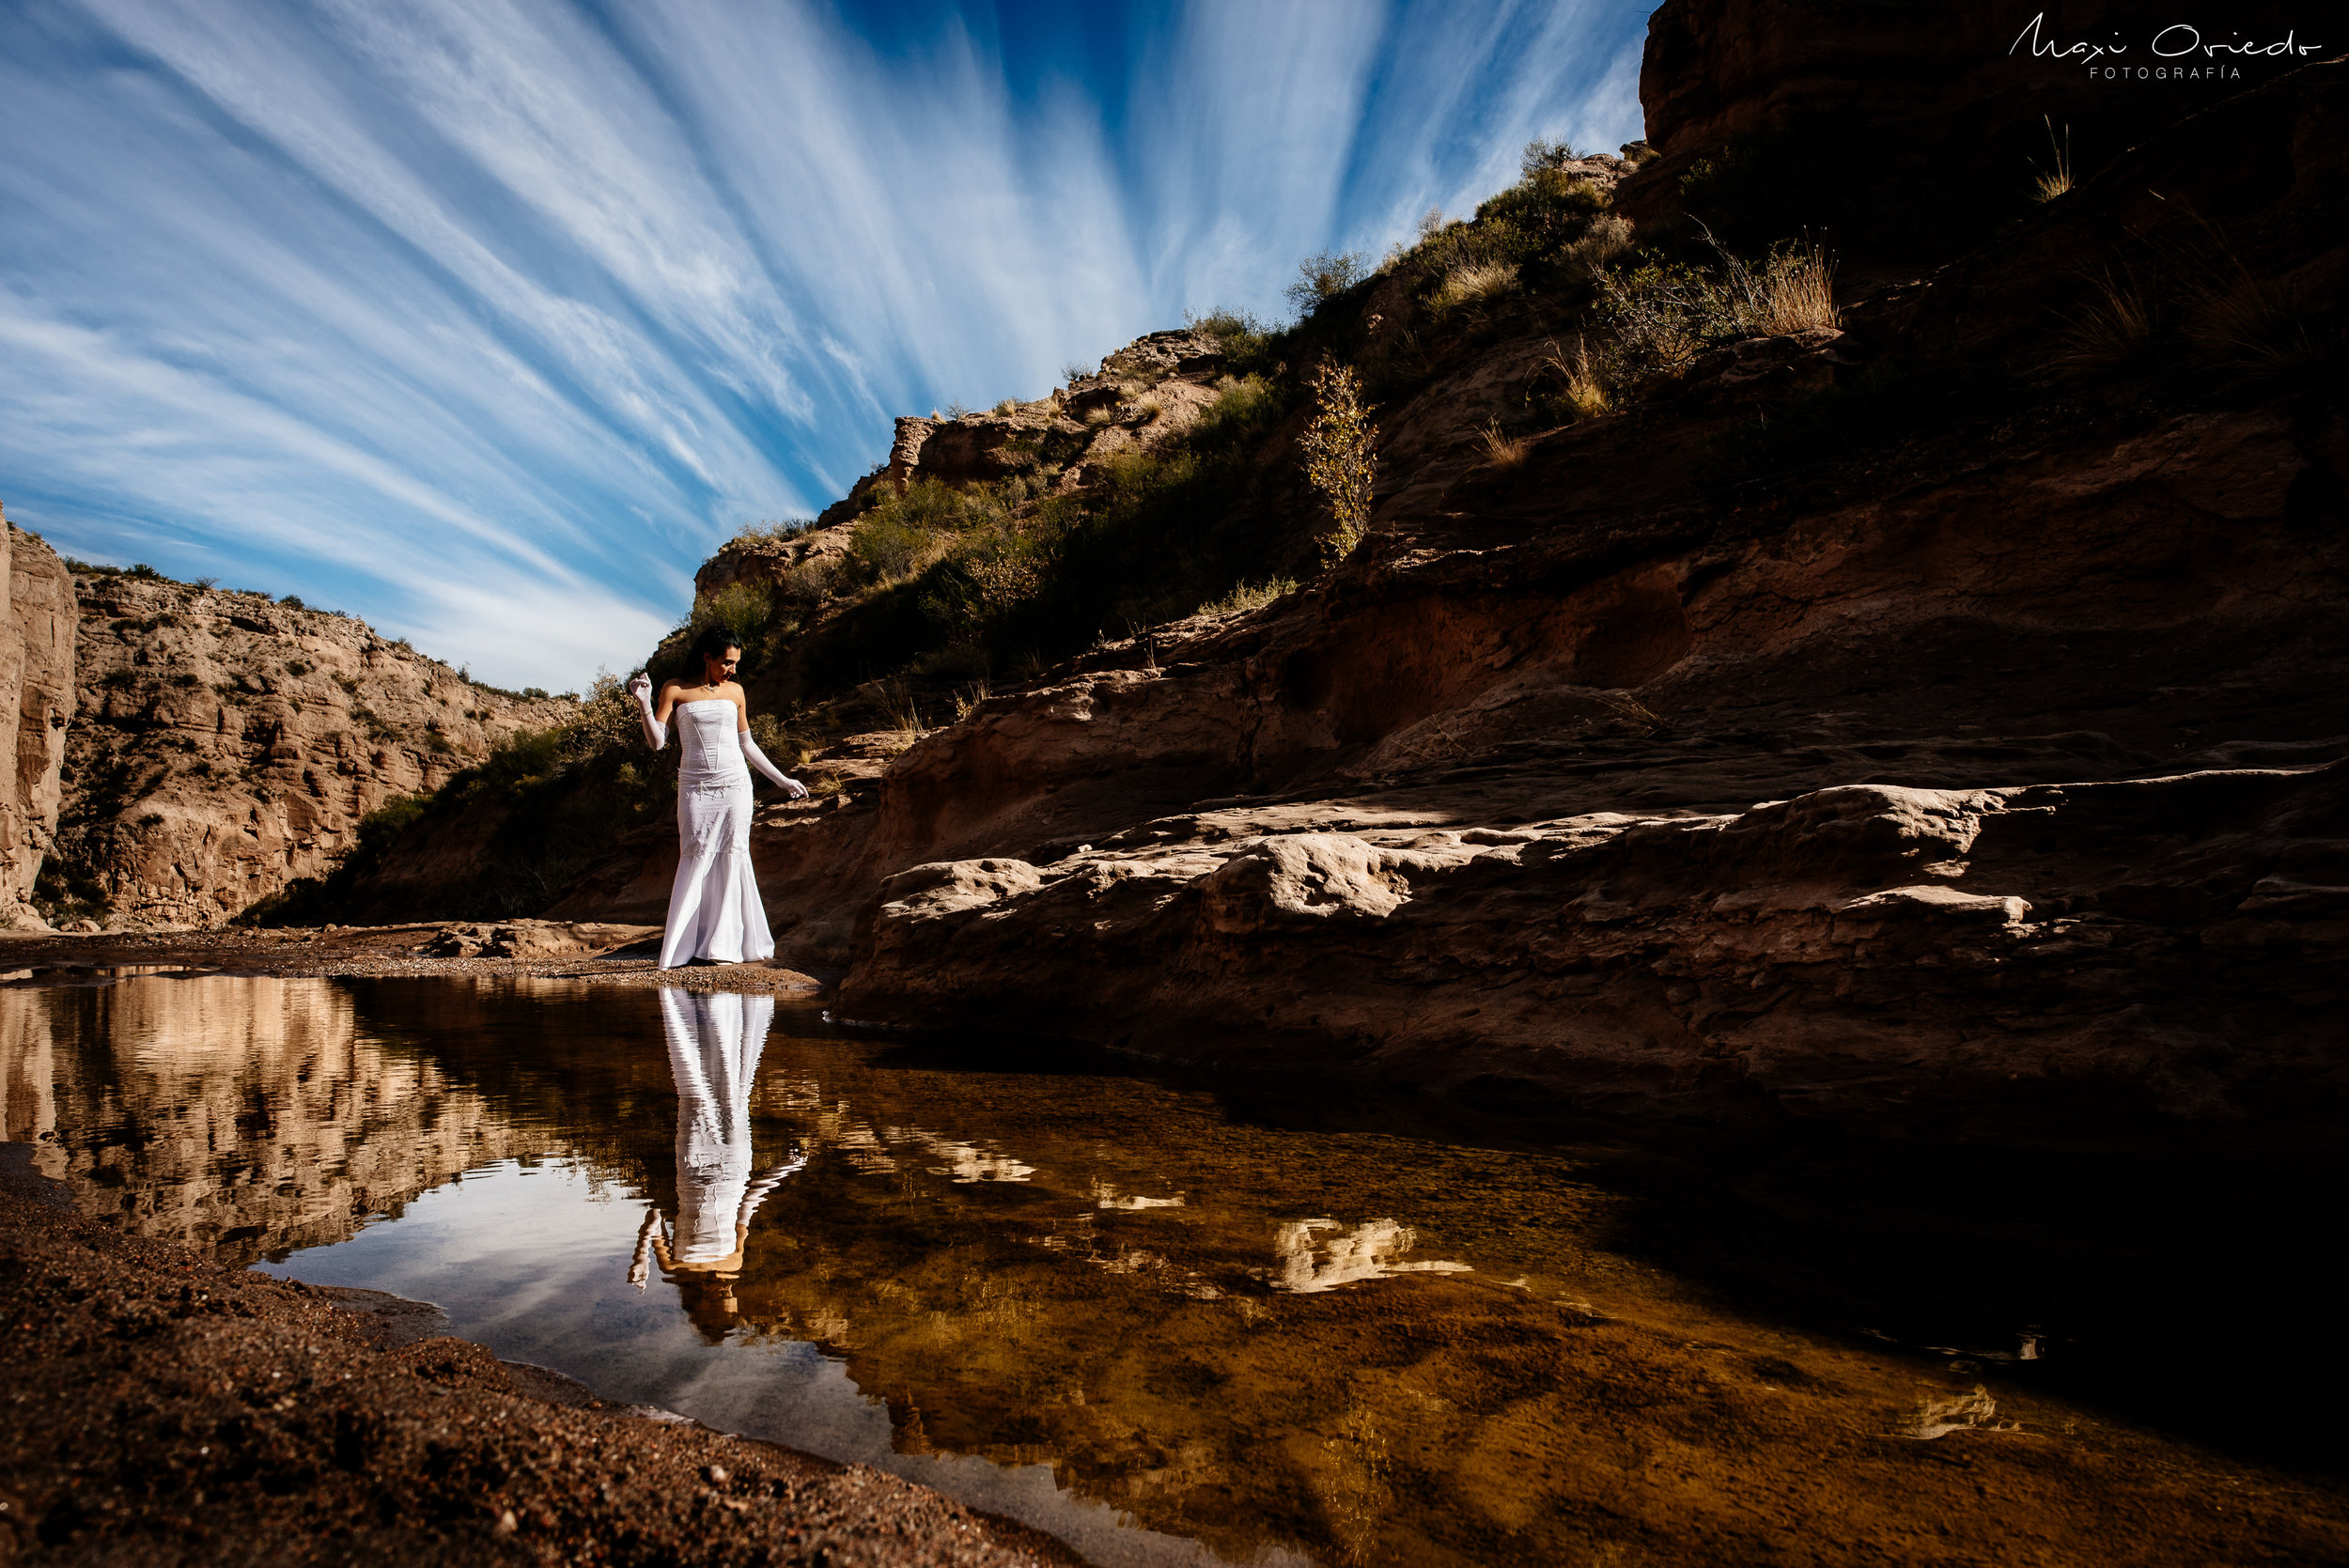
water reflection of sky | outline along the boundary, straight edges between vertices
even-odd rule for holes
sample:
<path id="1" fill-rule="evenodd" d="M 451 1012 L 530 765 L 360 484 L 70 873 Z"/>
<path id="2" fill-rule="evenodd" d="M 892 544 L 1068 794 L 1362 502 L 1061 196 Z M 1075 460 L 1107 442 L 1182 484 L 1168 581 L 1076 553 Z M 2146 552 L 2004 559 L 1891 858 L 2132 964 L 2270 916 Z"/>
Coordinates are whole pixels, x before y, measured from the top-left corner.
<path id="1" fill-rule="evenodd" d="M 618 1192 L 577 1164 L 506 1162 L 471 1172 L 412 1203 L 396 1224 L 375 1224 L 348 1241 L 259 1265 L 264 1272 L 318 1284 L 382 1290 L 440 1306 L 453 1332 L 486 1344 L 502 1358 L 552 1368 L 588 1382 L 601 1398 L 667 1409 L 715 1427 L 792 1446 L 846 1463 L 865 1463 L 948 1491 L 968 1503 L 1046 1528 L 1102 1564 L 1211 1563 L 1221 1560 L 1191 1542 L 1134 1527 L 1113 1509 L 1064 1492 L 1050 1463 L 1007 1466 L 973 1456 L 898 1453 L 887 1402 L 859 1389 L 845 1358 L 813 1343 L 742 1329 L 714 1343 L 667 1297 L 636 1289 L 629 1280 L 643 1210 L 640 1195 Z"/>

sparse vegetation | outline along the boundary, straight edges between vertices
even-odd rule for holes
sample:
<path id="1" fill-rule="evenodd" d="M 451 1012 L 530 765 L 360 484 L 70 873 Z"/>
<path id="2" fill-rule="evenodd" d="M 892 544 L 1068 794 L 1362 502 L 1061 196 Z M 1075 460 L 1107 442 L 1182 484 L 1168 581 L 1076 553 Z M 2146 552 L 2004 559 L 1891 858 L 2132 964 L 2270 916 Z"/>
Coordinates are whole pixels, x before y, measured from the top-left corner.
<path id="1" fill-rule="evenodd" d="M 2230 252 L 2225 266 L 2197 281 L 2185 333 L 2196 357 L 2236 384 L 2293 386 L 2341 383 L 2347 361 L 2340 319 L 2322 315 L 2291 285 L 2257 276 Z"/>
<path id="2" fill-rule="evenodd" d="M 1837 326 L 1841 315 L 1833 300 L 1831 262 L 1819 246 L 1784 241 L 1755 264 L 1716 246 L 1719 266 L 1707 267 L 1651 258 L 1633 268 L 1602 274 L 1594 318 L 1600 335 L 1589 358 L 1611 397 L 1637 388 L 1651 378 L 1678 376 L 1710 347 L 1744 335 L 1786 334 Z"/>
<path id="3" fill-rule="evenodd" d="M 1299 263 L 1299 277 L 1284 291 L 1284 298 L 1299 318 L 1311 316 L 1328 303 L 1341 297 L 1371 275 L 1368 259 L 1362 253 L 1322 251 Z"/>
<path id="4" fill-rule="evenodd" d="M 1329 510 L 1334 527 L 1320 542 L 1325 566 L 1333 567 L 1350 555 L 1368 534 L 1377 455 L 1377 432 L 1362 404 L 1360 376 L 1351 368 L 1325 360 L 1314 371 L 1311 381 L 1315 402 L 1315 416 L 1299 442 L 1305 455 L 1307 476 Z"/>
<path id="5" fill-rule="evenodd" d="M 730 541 L 736 543 L 782 543 L 797 538 L 817 525 L 814 519 L 791 519 L 743 523 L 737 531 Z"/>
<path id="6" fill-rule="evenodd" d="M 1197 613 L 1204 615 L 1223 615 L 1259 609 L 1296 590 L 1298 583 L 1294 579 L 1274 576 L 1259 584 L 1238 584 L 1222 596 L 1200 605 Z"/>

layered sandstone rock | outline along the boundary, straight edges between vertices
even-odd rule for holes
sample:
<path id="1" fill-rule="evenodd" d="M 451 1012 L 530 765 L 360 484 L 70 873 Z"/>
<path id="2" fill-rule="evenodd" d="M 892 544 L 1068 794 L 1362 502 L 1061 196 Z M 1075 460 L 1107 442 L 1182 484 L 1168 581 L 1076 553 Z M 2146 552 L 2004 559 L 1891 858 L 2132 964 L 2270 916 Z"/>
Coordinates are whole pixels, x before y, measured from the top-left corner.
<path id="1" fill-rule="evenodd" d="M 113 923 L 216 924 L 301 877 L 321 876 L 355 845 L 359 821 L 391 798 L 432 790 L 514 732 L 557 723 L 577 711 L 568 698 L 520 698 L 474 684 L 458 672 L 349 618 L 274 603 L 265 598 L 122 574 L 86 574 L 74 580 L 81 608 L 77 662 L 83 711 L 69 734 L 59 860 L 81 886 L 96 888 Z"/>
<path id="2" fill-rule="evenodd" d="M 40 538 L 0 521 L 0 575 L 6 581 L 8 615 L 0 623 L 0 716 L 7 716 L 13 763 L 0 781 L 0 924 L 37 928 L 45 924 L 29 903 L 43 861 L 54 844 L 60 805 L 60 771 L 65 754 L 67 728 L 74 713 L 75 607 L 71 579 L 55 552 Z"/>

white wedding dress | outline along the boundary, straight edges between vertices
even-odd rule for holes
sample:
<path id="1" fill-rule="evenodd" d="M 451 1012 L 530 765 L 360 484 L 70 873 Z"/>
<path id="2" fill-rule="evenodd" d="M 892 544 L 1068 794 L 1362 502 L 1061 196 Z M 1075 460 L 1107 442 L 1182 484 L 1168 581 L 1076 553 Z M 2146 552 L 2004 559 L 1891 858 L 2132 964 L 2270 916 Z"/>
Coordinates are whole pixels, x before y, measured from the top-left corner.
<path id="1" fill-rule="evenodd" d="M 739 724 L 741 709 L 725 698 L 676 702 L 671 718 L 682 751 L 678 787 L 679 862 L 673 884 L 659 964 L 668 970 L 696 957 L 730 963 L 764 960 L 775 953 L 749 852 L 753 764 L 793 796 L 804 796 L 805 789 L 772 766 Z M 668 728 L 654 718 L 647 681 L 630 688 L 641 706 L 647 739 L 657 751 L 666 743 Z"/>

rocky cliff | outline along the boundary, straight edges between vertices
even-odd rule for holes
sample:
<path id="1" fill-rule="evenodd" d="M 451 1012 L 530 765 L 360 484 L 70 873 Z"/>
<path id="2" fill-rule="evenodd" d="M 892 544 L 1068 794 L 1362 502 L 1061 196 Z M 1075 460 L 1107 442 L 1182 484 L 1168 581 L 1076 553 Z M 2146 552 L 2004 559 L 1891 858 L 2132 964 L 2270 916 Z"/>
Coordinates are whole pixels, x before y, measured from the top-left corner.
<path id="1" fill-rule="evenodd" d="M 763 831 L 784 923 L 802 912 L 846 965 L 845 1011 L 915 1024 L 1036 1027 L 1182 1058 L 1330 1065 L 1509 1105 L 1547 1100 L 2020 1137 L 2091 1121 L 2331 1114 L 2349 1084 L 2334 1022 L 2349 908 L 2340 682 L 2348 675 L 2340 318 L 2345 256 L 2333 225 L 2349 70 L 2328 63 L 2213 108 L 1922 282 L 1847 311 L 1838 337 L 1739 340 L 1632 406 L 1536 436 L 1507 462 L 1472 438 L 1500 404 L 1465 370 L 1380 411 L 1417 460 L 1388 463 L 1374 550 L 1263 611 L 1163 628 L 1034 691 L 991 700 L 892 762 L 851 854 L 818 813 L 773 811 Z M 2105 303 L 2077 269 L 2170 257 L 2171 337 L 2101 352 L 2078 321 Z M 2199 252 L 2187 209 L 2227 216 L 2225 253 Z"/>
<path id="2" fill-rule="evenodd" d="M 2333 1013 L 2349 948 L 2349 737 L 2337 696 L 2349 669 L 2348 250 L 2341 223 L 2349 67 L 2330 60 L 2222 96 L 1896 279 L 1883 271 L 1797 310 L 1764 300 L 1803 253 L 1739 264 L 1657 209 L 1626 228 L 1625 163 L 1557 160 L 1272 338 L 1224 330 L 1114 377 L 1100 417 L 1069 417 L 1087 386 L 954 422 L 901 421 L 892 457 L 814 531 L 739 545 L 705 569 L 705 589 L 801 596 L 765 635 L 767 702 L 811 702 L 841 648 L 899 656 L 807 766 L 837 789 L 760 813 L 753 847 L 786 960 L 841 971 L 844 1013 L 898 1024 L 1059 1032 L 1174 1058 L 1343 1071 L 1505 1107 L 1555 1103 L 2009 1138 L 2336 1114 L 2349 1079 Z M 1134 583 L 1132 629 L 1035 673 L 1004 667 L 1000 641 L 921 644 L 961 585 L 1026 561 L 1065 580 L 1104 559 L 1172 576 L 1237 532 L 1280 581 L 1168 614 L 1174 594 Z M 1317 572 L 1294 400 L 1247 428 L 1245 482 L 1186 490 L 1162 477 L 1242 396 L 1241 373 L 1274 375 L 1324 354 L 1362 367 L 1384 442 L 1369 542 Z M 651 828 L 572 887 L 563 918 L 659 919 L 671 846 Z M 1931 155 L 1939 78 L 1868 106 L 1889 167 Z M 1707 92 L 1651 69 L 1651 129 L 1675 147 Z M 836 577 L 888 547 L 896 571 L 844 598 Z M 1735 52 L 1678 0 L 1654 24 Z M 1792 71 L 1780 36 L 1749 63 L 1757 82 Z M 1137 473 L 1182 499 L 1155 510 L 1129 501 Z M 1114 425 L 1150 462 L 1091 450 Z M 1113 532 L 1139 518 L 1163 548 L 1150 556 Z"/>
<path id="3" fill-rule="evenodd" d="M 60 771 L 65 754 L 67 727 L 75 712 L 75 616 L 71 579 L 54 551 L 38 537 L 0 520 L 0 575 L 6 581 L 8 615 L 0 624 L 0 716 L 7 716 L 14 763 L 0 779 L 0 925 L 38 928 L 45 924 L 32 907 L 35 883 L 54 839 L 60 805 Z"/>
<path id="4" fill-rule="evenodd" d="M 577 711 L 574 701 L 498 692 L 355 620 L 239 593 L 121 572 L 85 572 L 71 579 L 78 608 L 79 716 L 66 734 L 62 822 L 53 873 L 60 914 L 123 924 L 214 925 L 303 877 L 322 875 L 354 846 L 360 820 L 390 800 L 433 790 L 514 732 L 558 723 Z"/>

